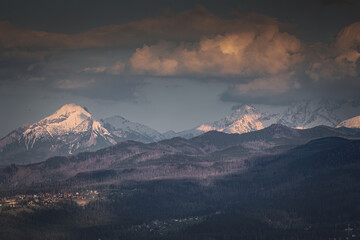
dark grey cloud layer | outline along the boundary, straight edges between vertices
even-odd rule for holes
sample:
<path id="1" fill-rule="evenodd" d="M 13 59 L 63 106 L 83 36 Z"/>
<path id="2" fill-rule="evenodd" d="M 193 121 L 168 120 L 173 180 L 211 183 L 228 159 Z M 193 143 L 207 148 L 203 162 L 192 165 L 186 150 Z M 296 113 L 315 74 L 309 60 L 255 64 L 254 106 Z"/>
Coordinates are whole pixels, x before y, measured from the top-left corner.
<path id="1" fill-rule="evenodd" d="M 166 119 L 166 110 L 174 116 L 173 120 L 197 113 L 203 116 L 203 123 L 213 116 L 211 111 L 222 113 L 221 108 L 233 102 L 285 105 L 293 101 L 317 97 L 347 98 L 358 95 L 359 81 L 360 36 L 359 1 L 350 0 L 282 1 L 251 0 L 197 1 L 197 6 L 191 0 L 177 1 L 96 1 L 88 0 L 72 1 L 68 0 L 58 1 L 13 1 L 4 0 L 0 9 L 0 84 L 2 108 L 11 102 L 8 112 L 15 115 L 5 125 L 15 121 L 18 113 L 14 109 L 25 109 L 25 103 L 41 95 L 34 103 L 44 107 L 46 102 L 52 102 L 47 110 L 50 114 L 55 106 L 72 101 L 84 103 L 94 101 L 113 105 L 120 104 L 129 112 L 134 108 L 151 116 L 152 110 L 145 112 L 145 108 L 156 109 L 158 115 L 165 111 L 161 118 Z M 185 103 L 193 107 L 187 114 L 185 107 L 177 117 L 168 99 L 176 92 L 176 102 Z M 206 102 L 218 97 L 218 108 L 205 107 Z M 32 115 L 32 120 L 42 117 L 40 108 Z M 162 122 L 152 116 L 153 125 L 161 128 Z M 134 112 L 138 122 L 143 122 L 144 116 Z M 166 84 L 179 85 L 179 89 L 165 87 Z M 201 109 L 207 109 L 205 114 Z"/>
<path id="2" fill-rule="evenodd" d="M 225 83 L 230 87 L 221 96 L 222 101 L 261 102 L 274 103 L 306 97 L 311 93 L 318 95 L 334 94 L 339 96 L 357 93 L 353 90 L 358 87 L 360 32 L 360 23 L 356 22 L 343 27 L 334 38 L 324 43 L 311 43 L 301 40 L 298 36 L 287 31 L 287 23 L 272 17 L 254 13 L 242 14 L 235 12 L 230 16 L 224 17 L 211 12 L 203 6 L 199 5 L 194 8 L 177 13 L 165 11 L 160 15 L 119 24 L 101 26 L 73 34 L 27 29 L 16 26 L 7 21 L 0 22 L 0 82 L 31 82 L 47 91 L 61 91 L 76 95 L 109 100 L 129 100 L 136 101 L 136 89 L 143 84 L 142 78 L 149 76 L 156 77 L 168 77 L 170 81 L 178 81 L 179 77 L 201 81 L 211 79 Z M 326 4 L 340 4 L 344 1 L 320 2 Z M 340 85 L 343 90 L 333 93 Z M 354 5 L 351 1 L 346 4 Z"/>

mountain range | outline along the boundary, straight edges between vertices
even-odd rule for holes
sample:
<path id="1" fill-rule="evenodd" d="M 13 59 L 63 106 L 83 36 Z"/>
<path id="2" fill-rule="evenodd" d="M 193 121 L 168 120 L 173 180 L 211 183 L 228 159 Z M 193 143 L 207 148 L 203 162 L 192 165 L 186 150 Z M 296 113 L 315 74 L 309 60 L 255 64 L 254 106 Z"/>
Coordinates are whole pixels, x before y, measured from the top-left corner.
<path id="1" fill-rule="evenodd" d="M 253 239 L 347 239 L 348 234 L 344 230 L 358 226 L 360 210 L 357 206 L 360 199 L 359 187 L 360 153 L 360 131 L 355 129 L 320 126 L 308 129 L 295 129 L 275 124 L 264 129 L 242 134 L 233 134 L 211 131 L 190 139 L 176 138 L 146 144 L 129 140 L 94 152 L 84 152 L 70 156 L 54 157 L 39 163 L 24 165 L 13 165 L 0 169 L 0 188 L 7 199 L 18 198 L 21 207 L 9 208 L 0 215 L 3 228 L 0 233 L 1 239 L 27 239 L 29 234 L 36 235 L 35 240 L 43 237 L 55 239 L 110 239 L 217 239 Z M 44 206 L 26 206 L 39 197 L 45 201 Z M 88 200 L 87 204 L 78 206 L 79 199 Z M 96 193 L 98 197 L 94 198 L 89 192 Z M 71 199 L 63 199 L 66 193 Z"/>
<path id="2" fill-rule="evenodd" d="M 349 139 L 360 139 L 360 131 L 343 128 L 334 128 L 323 126 L 307 129 L 293 129 L 278 124 L 274 124 L 264 129 L 242 134 L 229 134 L 215 131 L 211 131 L 190 139 L 186 139 L 178 137 L 147 144 L 134 141 L 125 141 L 109 147 L 93 152 L 84 152 L 72 156 L 54 157 L 43 162 L 26 165 L 14 165 L 4 168 L 0 172 L 0 182 L 3 186 L 28 186 L 45 182 L 50 183 L 59 183 L 74 182 L 79 183 L 92 181 L 110 181 L 145 180 L 164 178 L 198 178 L 210 176 L 225 175 L 247 169 L 257 162 L 257 157 L 272 156 L 284 153 L 296 147 L 316 139 L 328 137 L 339 137 Z"/>
<path id="3" fill-rule="evenodd" d="M 220 234 L 226 239 L 261 239 L 265 236 L 275 236 L 268 239 L 332 239 L 346 236 L 343 230 L 358 223 L 359 209 L 355 207 L 359 200 L 360 132 L 357 128 L 358 118 L 350 119 L 332 127 L 323 125 L 305 129 L 297 129 L 279 124 L 272 124 L 266 127 L 265 121 L 271 122 L 277 116 L 264 114 L 249 106 L 244 106 L 231 117 L 225 118 L 230 123 L 243 115 L 242 126 L 248 133 L 229 133 L 237 125 L 217 123 L 220 131 L 210 130 L 192 138 L 177 137 L 146 143 L 128 139 L 137 137 L 150 140 L 154 137 L 162 137 L 144 126 L 132 123 L 118 116 L 96 121 L 86 109 L 75 105 L 66 105 L 52 115 L 35 124 L 23 126 L 12 133 L 9 146 L 16 150 L 14 154 L 34 153 L 41 154 L 49 144 L 63 146 L 64 155 L 50 157 L 44 161 L 26 164 L 12 164 L 0 168 L 0 192 L 8 199 L 19 198 L 17 214 L 4 212 L 0 217 L 4 227 L 0 234 L 3 239 L 26 239 L 28 234 L 47 235 L 52 239 L 77 234 L 72 239 L 118 239 L 126 238 L 133 239 L 212 239 Z M 39 195 L 46 201 L 44 207 L 27 206 Z M 76 198 L 66 201 L 61 193 L 72 194 L 81 196 L 81 202 Z M 81 195 L 81 191 L 90 190 L 99 196 L 95 201 L 93 196 Z M 85 199 L 89 200 L 88 204 L 77 206 Z M 25 229 L 19 234 L 18 225 Z M 51 196 L 60 202 L 51 202 Z M 333 232 L 334 226 L 341 230 Z M 19 209 L 27 209 L 23 214 Z M 133 129 L 138 130 L 131 135 Z"/>
<path id="4" fill-rule="evenodd" d="M 280 112 L 272 113 L 261 111 L 252 106 L 246 105 L 241 105 L 237 107 L 233 113 L 217 121 L 210 123 L 202 124 L 192 129 L 176 133 L 175 136 L 179 136 L 189 138 L 196 136 L 208 131 L 213 130 L 229 133 L 242 133 L 259 130 L 267 127 L 273 124 L 281 124 L 292 128 L 305 129 L 321 125 L 333 127 L 340 126 L 341 122 L 347 119 L 360 115 L 360 106 L 357 100 L 340 101 L 323 99 L 315 100 L 302 101 L 291 105 Z M 358 125 L 347 124 L 346 127 L 350 128 L 360 126 Z"/>
<path id="5" fill-rule="evenodd" d="M 31 125 L 25 125 L 15 130 L 0 140 L 0 164 L 5 165 L 15 163 L 25 163 L 42 161 L 52 156 L 62 155 L 69 155 L 85 151 L 94 151 L 105 147 L 114 145 L 118 142 L 129 140 L 135 140 L 145 142 L 149 142 L 161 140 L 161 134 L 150 128 L 138 123 L 131 122 L 119 116 L 110 117 L 99 121 L 95 120 L 86 108 L 73 104 L 68 104 L 63 106 L 53 114 Z"/>
<path id="6" fill-rule="evenodd" d="M 280 124 L 292 128 L 306 129 L 321 125 L 335 127 L 360 128 L 359 119 L 356 115 L 360 114 L 360 105 L 355 101 L 314 100 L 306 101 L 295 104 L 281 112 L 269 113 L 261 111 L 252 106 L 246 105 L 239 106 L 229 115 L 215 122 L 202 124 L 194 128 L 180 132 L 169 131 L 163 134 L 143 124 L 132 122 L 120 116 L 115 116 L 97 120 L 92 116 L 86 108 L 73 104 L 66 104 L 53 114 L 35 123 L 22 126 L 10 133 L 0 140 L 0 165 L 8 165 L 14 163 L 30 163 L 39 162 L 53 156 L 65 156 L 86 151 L 93 151 L 113 145 L 119 142 L 130 140 L 146 143 L 156 142 L 166 139 L 177 137 L 189 139 L 210 131 L 215 131 L 240 134 L 260 130 L 275 124 Z"/>

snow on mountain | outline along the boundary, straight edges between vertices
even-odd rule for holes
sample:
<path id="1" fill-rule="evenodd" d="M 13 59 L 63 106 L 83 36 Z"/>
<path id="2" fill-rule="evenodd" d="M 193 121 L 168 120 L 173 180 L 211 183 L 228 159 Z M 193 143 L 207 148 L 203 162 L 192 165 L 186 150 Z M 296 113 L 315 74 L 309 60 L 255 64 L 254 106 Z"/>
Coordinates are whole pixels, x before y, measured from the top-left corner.
<path id="1" fill-rule="evenodd" d="M 75 143 L 74 139 L 78 142 L 79 138 L 72 139 L 67 136 L 72 135 L 77 135 L 86 133 L 90 133 L 90 138 L 85 141 L 82 139 L 84 147 L 90 147 L 97 144 L 97 138 L 102 138 L 106 141 L 112 144 L 116 143 L 111 134 L 104 128 L 103 128 L 99 122 L 93 119 L 89 112 L 80 106 L 73 104 L 66 104 L 53 114 L 31 125 L 24 131 L 23 136 L 25 143 L 26 149 L 32 148 L 38 140 L 47 140 L 55 139 L 64 143 L 67 144 Z M 75 148 L 70 147 L 69 152 L 82 147 L 81 145 L 77 144 Z"/>
<path id="2" fill-rule="evenodd" d="M 177 136 L 177 133 L 175 131 L 171 130 L 170 130 L 166 132 L 161 134 L 163 139 L 169 139 Z"/>
<path id="3" fill-rule="evenodd" d="M 227 133 L 237 133 L 239 134 L 259 130 L 269 126 L 277 122 L 279 117 L 275 114 L 271 114 L 262 112 L 251 106 L 243 105 L 235 110 L 232 114 L 212 123 L 204 124 L 192 129 L 178 133 L 178 135 L 187 138 L 193 137 L 202 134 L 202 133 L 214 130 Z"/>
<path id="4" fill-rule="evenodd" d="M 343 121 L 336 126 L 337 128 L 341 127 L 354 128 L 360 128 L 360 116 L 356 116 L 356 117 L 351 118 Z"/>
<path id="5" fill-rule="evenodd" d="M 283 112 L 274 114 L 263 112 L 252 106 L 242 105 L 231 114 L 217 121 L 200 125 L 194 128 L 177 133 L 170 131 L 162 134 L 151 128 L 141 124 L 132 122 L 120 116 L 110 117 L 100 121 L 95 120 L 87 110 L 80 106 L 73 104 L 66 104 L 53 114 L 31 125 L 25 125 L 15 130 L 0 140 L 0 165 L 11 163 L 20 163 L 36 162 L 55 155 L 65 155 L 77 153 L 83 151 L 93 151 L 126 140 L 133 140 L 143 142 L 152 142 L 175 137 L 191 138 L 212 130 L 228 133 L 244 133 L 262 129 L 274 124 L 281 124 L 293 128 L 309 128 L 321 125 L 333 127 L 337 126 L 354 127 L 360 128 L 360 117 L 348 119 L 360 115 L 360 100 L 339 101 L 322 99 L 318 100 L 305 101 L 292 105 Z"/>
<path id="6" fill-rule="evenodd" d="M 311 128 L 316 126 L 323 125 L 333 127 L 337 126 L 340 122 L 346 119 L 354 116 L 360 114 L 360 106 L 353 101 L 355 100 L 345 100 L 323 99 L 314 99 L 316 100 L 303 101 L 299 103 L 295 104 L 291 106 L 281 115 L 279 123 L 293 128 Z"/>
<path id="7" fill-rule="evenodd" d="M 0 165 L 4 165 L 10 163 L 25 163 L 42 161 L 51 156 L 72 154 L 84 151 L 94 151 L 117 143 L 126 140 L 132 140 L 144 142 L 151 142 L 158 141 L 163 139 L 162 135 L 158 132 L 142 124 L 131 122 L 120 116 L 111 117 L 100 121 L 95 120 L 91 114 L 83 107 L 73 104 L 66 104 L 53 114 L 31 125 L 25 125 L 12 132 L 0 140 Z"/>
<path id="8" fill-rule="evenodd" d="M 337 126 L 343 120 L 354 116 L 354 114 L 360 115 L 360 107 L 359 100 L 353 100 L 343 101 L 324 99 L 315 99 L 317 100 L 302 101 L 292 105 L 287 108 L 282 112 L 273 114 L 260 111 L 254 107 L 246 105 L 243 105 L 231 114 L 218 121 L 212 122 L 214 123 L 203 124 L 195 128 L 178 133 L 177 136 L 188 138 L 190 138 L 212 130 L 229 133 L 244 133 L 262 129 L 274 124 L 280 124 L 288 127 L 295 128 L 304 129 L 322 125 L 333 127 Z"/>
<path id="9" fill-rule="evenodd" d="M 246 105 L 244 105 L 238 109 L 228 116 L 220 120 L 210 124 L 204 124 L 198 127 L 197 130 L 205 132 L 212 130 L 215 130 L 228 133 L 239 133 L 239 134 L 252 131 L 259 130 L 271 125 L 271 124 L 276 122 L 276 119 L 273 119 L 268 113 L 263 113 L 259 111 L 253 107 Z"/>
<path id="10" fill-rule="evenodd" d="M 25 163 L 42 161 L 49 157 L 56 155 L 66 155 L 84 151 L 92 151 L 115 144 L 116 142 L 114 135 L 101 125 L 101 123 L 93 118 L 89 112 L 82 107 L 74 104 L 66 104 L 53 114 L 31 125 L 25 125 L 12 132 L 0 140 L 0 164 L 15 163 Z"/>
<path id="11" fill-rule="evenodd" d="M 139 123 L 132 122 L 120 116 L 114 116 L 101 120 L 104 127 L 108 129 L 114 135 L 120 140 L 133 140 L 147 142 L 161 141 L 163 138 L 161 134 L 155 130 L 149 127 Z"/>
<path id="12" fill-rule="evenodd" d="M 159 132 L 144 125 L 132 122 L 122 117 L 118 116 L 111 117 L 100 121 L 95 120 L 91 114 L 83 107 L 73 104 L 66 104 L 53 114 L 35 123 L 18 128 L 0 140 L 0 165 L 4 165 L 10 163 L 25 163 L 42 161 L 49 157 L 57 155 L 67 155 L 85 151 L 94 151 L 115 144 L 120 141 L 131 140 L 146 142 L 160 141 L 164 138 Z"/>
<path id="13" fill-rule="evenodd" d="M 334 127 L 341 121 L 340 117 L 335 114 L 335 110 L 341 107 L 342 103 L 334 101 L 324 100 L 314 100 L 310 101 L 305 101 L 295 104 L 291 106 L 283 113 L 282 113 L 280 118 L 279 123 L 289 127 L 296 128 L 311 128 L 316 126 L 323 125 Z"/>
<path id="14" fill-rule="evenodd" d="M 13 144 L 19 142 L 19 139 L 21 139 L 23 132 L 31 125 L 27 124 L 15 130 L 10 133 L 5 137 L 0 140 L 0 153 L 3 152 L 4 148 L 8 145 Z"/>

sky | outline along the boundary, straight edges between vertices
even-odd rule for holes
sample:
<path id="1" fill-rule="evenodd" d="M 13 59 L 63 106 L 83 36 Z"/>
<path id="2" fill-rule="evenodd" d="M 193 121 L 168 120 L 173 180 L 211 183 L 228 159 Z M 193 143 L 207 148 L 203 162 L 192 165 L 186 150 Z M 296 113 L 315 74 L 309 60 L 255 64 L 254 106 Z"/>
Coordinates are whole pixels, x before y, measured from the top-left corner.
<path id="1" fill-rule="evenodd" d="M 230 113 L 233 106 L 240 104 L 256 104 L 269 109 L 281 108 L 293 102 L 316 98 L 342 99 L 359 97 L 360 27 L 360 1 L 352 0 L 275 0 L 169 1 L 123 1 L 107 0 L 101 1 L 89 0 L 85 1 L 3 0 L 0 12 L 0 138 L 25 123 L 33 123 L 53 113 L 64 104 L 75 103 L 86 107 L 96 119 L 120 115 L 130 120 L 145 124 L 161 132 L 172 130 L 179 131 L 191 128 L 202 123 L 216 120 Z"/>

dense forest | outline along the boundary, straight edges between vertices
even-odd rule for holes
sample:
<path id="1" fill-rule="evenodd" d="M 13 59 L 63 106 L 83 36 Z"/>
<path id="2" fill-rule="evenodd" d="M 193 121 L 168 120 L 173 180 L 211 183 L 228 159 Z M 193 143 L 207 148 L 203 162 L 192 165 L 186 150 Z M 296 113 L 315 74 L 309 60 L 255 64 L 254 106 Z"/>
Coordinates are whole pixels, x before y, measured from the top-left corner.
<path id="1" fill-rule="evenodd" d="M 57 185 L 43 183 L 41 186 L 6 189 L 1 192 L 2 198 L 18 195 L 32 195 L 42 193 L 55 194 L 61 192 L 75 192 L 79 195 L 91 189 L 99 193 L 96 198 L 84 204 L 79 204 L 76 196 L 47 206 L 2 208 L 0 215 L 0 239 L 330 239 L 348 238 L 359 239 L 360 209 L 358 202 L 360 201 L 360 142 L 347 140 L 340 138 L 324 138 L 293 148 L 285 153 L 258 157 L 253 165 L 245 171 L 221 176 L 209 176 L 205 178 L 183 178 L 129 181 L 116 183 L 117 175 L 105 171 L 87 175 L 84 181 L 73 179 Z"/>

